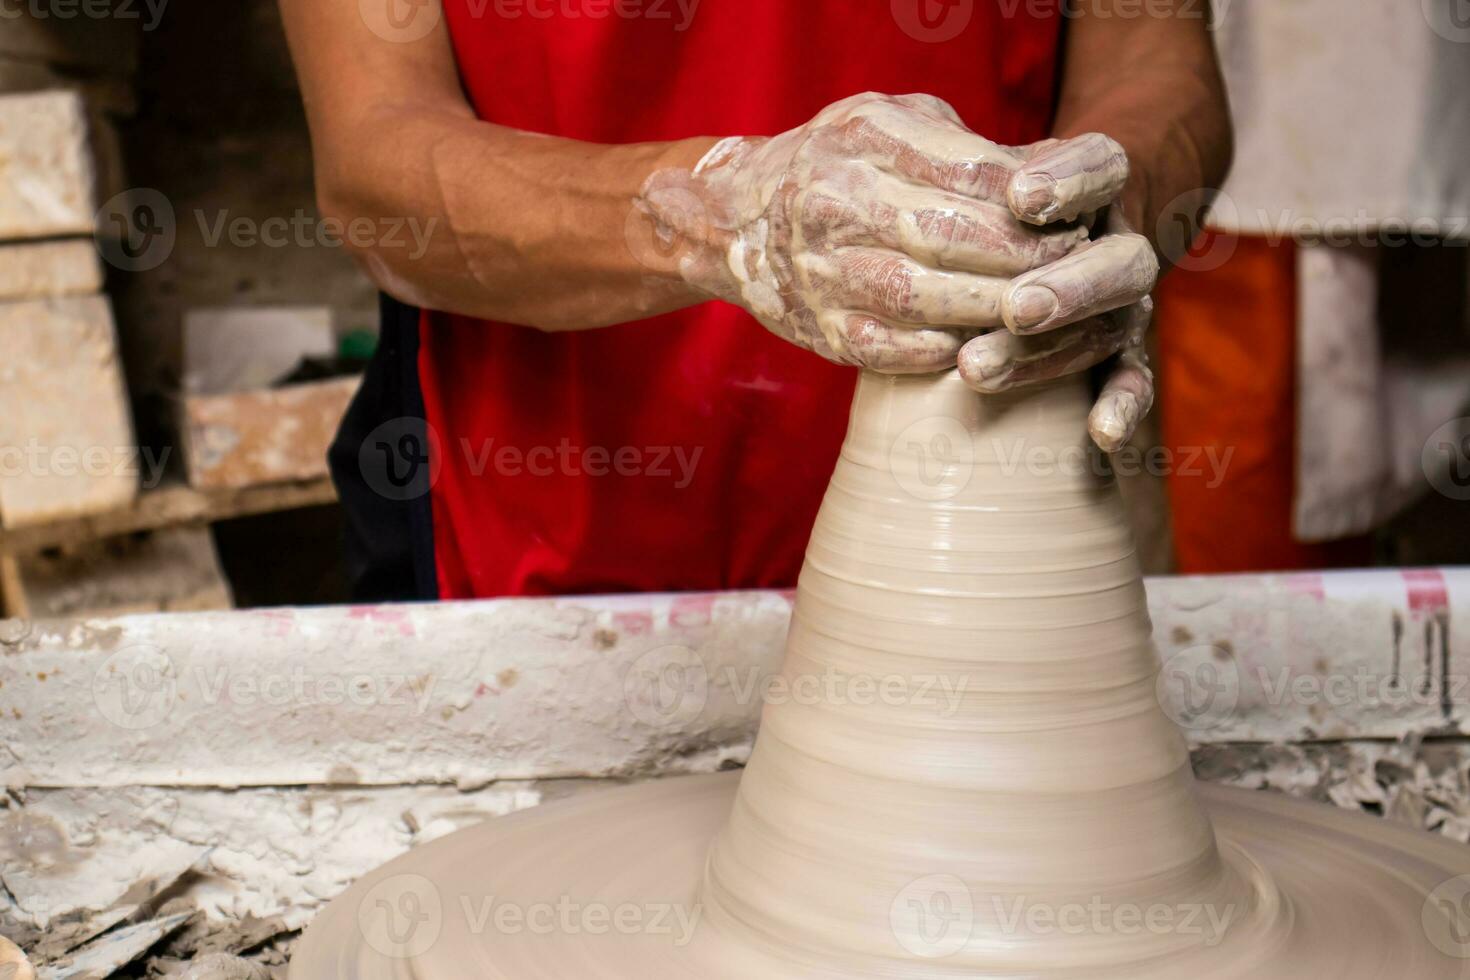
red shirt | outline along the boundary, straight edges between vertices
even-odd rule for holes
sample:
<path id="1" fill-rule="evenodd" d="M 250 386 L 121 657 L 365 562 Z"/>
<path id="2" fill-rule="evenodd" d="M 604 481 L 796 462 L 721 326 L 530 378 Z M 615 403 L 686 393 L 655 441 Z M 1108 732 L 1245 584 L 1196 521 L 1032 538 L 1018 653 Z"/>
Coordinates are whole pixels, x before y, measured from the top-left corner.
<path id="1" fill-rule="evenodd" d="M 641 322 L 601 330 L 556 334 L 439 313 L 425 313 L 420 330 L 419 376 L 439 462 L 431 499 L 439 590 L 442 598 L 793 586 L 846 426 L 855 373 L 777 339 L 737 307 L 711 303 Z M 932 93 L 949 101 L 974 130 L 1007 145 L 1043 138 L 1051 113 L 1059 24 L 1055 15 L 1033 16 L 1032 4 L 963 0 L 443 0 L 464 84 L 480 117 L 506 126 L 602 143 L 669 140 L 697 136 L 772 135 L 800 125 L 830 103 L 863 91 Z"/>

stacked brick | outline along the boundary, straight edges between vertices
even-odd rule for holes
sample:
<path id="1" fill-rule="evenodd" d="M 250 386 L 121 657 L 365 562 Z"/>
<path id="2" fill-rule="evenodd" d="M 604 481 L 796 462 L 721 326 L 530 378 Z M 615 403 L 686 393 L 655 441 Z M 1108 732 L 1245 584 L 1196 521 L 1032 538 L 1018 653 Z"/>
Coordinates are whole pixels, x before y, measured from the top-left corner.
<path id="1" fill-rule="evenodd" d="M 0 615 L 46 618 L 230 607 L 231 597 L 208 528 L 183 526 L 16 555 L 5 551 L 3 531 L 61 523 L 128 508 L 140 493 L 141 460 L 129 404 L 112 304 L 104 293 L 104 264 L 98 244 L 98 205 L 125 186 L 114 117 L 130 112 L 134 46 L 118 40 L 133 28 L 114 22 L 69 21 L 64 29 L 33 16 L 9 17 L 0 31 Z"/>
<path id="2" fill-rule="evenodd" d="M 125 507 L 138 493 L 137 453 L 111 305 L 101 291 L 102 269 L 92 238 L 96 209 L 96 178 L 85 105 L 80 95 L 70 91 L 0 94 L 0 525 L 11 529 Z"/>

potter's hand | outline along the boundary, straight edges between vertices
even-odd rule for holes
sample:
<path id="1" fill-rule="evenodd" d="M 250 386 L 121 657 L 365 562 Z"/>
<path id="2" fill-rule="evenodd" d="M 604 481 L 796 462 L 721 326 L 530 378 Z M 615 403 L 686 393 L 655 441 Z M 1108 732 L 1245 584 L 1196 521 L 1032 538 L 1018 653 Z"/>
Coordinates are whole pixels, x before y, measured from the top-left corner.
<path id="1" fill-rule="evenodd" d="M 1087 242 L 1086 228 L 1053 221 L 1066 215 L 1048 212 L 1040 222 L 1013 210 L 1006 197 L 1024 174 L 1035 180 L 1045 172 L 1025 163 L 1024 152 L 999 146 L 968 130 L 951 107 L 935 97 L 866 94 L 839 101 L 799 128 L 773 138 L 734 138 L 718 143 L 692 171 L 663 170 L 648 179 L 637 202 L 668 243 L 677 243 L 679 274 L 703 293 L 744 307 L 772 332 L 831 360 L 896 374 L 952 369 L 961 346 L 981 329 L 1006 326 L 1005 302 L 1014 276 L 1048 267 L 1069 274 L 1057 261 Z M 1061 181 L 1038 207 L 1068 210 L 1093 200 L 1081 179 Z M 1095 262 L 1070 274 L 1085 275 Z"/>
<path id="2" fill-rule="evenodd" d="M 958 358 L 961 375 L 980 392 L 996 392 L 1085 370 L 1108 358 L 1120 355 L 1090 416 L 1088 430 L 1105 451 L 1116 451 L 1127 441 L 1153 402 L 1153 381 L 1144 350 L 1144 338 L 1152 314 L 1151 292 L 1160 268 L 1151 243 L 1126 227 L 1115 208 L 1110 210 L 1105 233 L 1050 264 L 1016 277 L 1001 299 L 1006 331 L 996 331 L 968 342 Z M 1120 145 L 1104 136 L 1091 134 L 1064 141 L 1050 140 L 1027 150 L 1027 163 L 1012 177 L 1006 196 L 1017 217 L 1036 225 L 1072 220 L 1113 204 L 1127 179 L 1128 163 Z"/>

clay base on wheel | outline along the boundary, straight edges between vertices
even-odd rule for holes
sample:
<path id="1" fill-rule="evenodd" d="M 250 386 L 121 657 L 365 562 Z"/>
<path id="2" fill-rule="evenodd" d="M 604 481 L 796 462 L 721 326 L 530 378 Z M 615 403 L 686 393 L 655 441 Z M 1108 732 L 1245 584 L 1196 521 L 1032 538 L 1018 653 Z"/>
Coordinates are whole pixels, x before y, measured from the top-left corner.
<path id="1" fill-rule="evenodd" d="M 807 549 L 781 676 L 793 692 L 816 680 L 818 696 L 771 698 L 745 774 L 666 781 L 541 808 L 444 839 L 389 865 L 333 903 L 300 943 L 292 980 L 587 980 L 791 980 L 795 978 L 1085 980 L 1449 980 L 1470 978 L 1469 849 L 1368 818 L 1274 796 L 1194 787 L 1186 741 L 1161 708 L 1143 584 L 1121 499 L 1107 467 L 1090 456 L 1085 427 L 1092 395 L 1082 378 L 981 400 L 954 374 L 897 379 L 863 374 L 854 398 L 851 427 Z M 691 670 L 648 680 L 630 670 L 623 694 L 648 707 L 682 704 Z"/>
<path id="2" fill-rule="evenodd" d="M 782 950 L 751 934 L 717 910 L 700 907 L 701 883 L 711 842 L 730 817 L 738 775 L 674 779 L 548 805 L 461 832 L 420 848 L 363 879 L 321 913 L 299 944 L 289 972 L 292 980 L 461 980 L 491 978 L 513 980 L 747 978 L 1018 976 L 1010 969 L 978 974 L 945 963 L 955 944 L 991 943 L 1009 959 L 1030 943 L 1064 943 L 1080 929 L 1096 939 L 1096 922 L 1119 938 L 1117 968 L 1053 969 L 1027 977 L 1298 980 L 1443 980 L 1470 977 L 1470 944 L 1457 876 L 1470 874 L 1470 849 L 1365 816 L 1263 793 L 1200 787 L 1227 863 L 1253 893 L 1250 910 L 1146 909 L 996 907 L 984 896 L 925 892 L 927 949 L 904 948 L 895 932 L 892 961 L 854 963 L 840 950 Z M 1140 963 L 1125 954 L 1139 930 L 1168 929 L 1198 940 L 1176 954 Z M 910 914 L 895 901 L 896 918 Z"/>

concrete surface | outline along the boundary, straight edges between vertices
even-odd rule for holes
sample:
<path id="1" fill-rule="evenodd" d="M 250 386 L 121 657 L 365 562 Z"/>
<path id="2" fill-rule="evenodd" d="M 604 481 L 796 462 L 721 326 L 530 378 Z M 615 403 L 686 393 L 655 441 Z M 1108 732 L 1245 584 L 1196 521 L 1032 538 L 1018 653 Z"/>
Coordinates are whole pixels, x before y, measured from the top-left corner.
<path id="1" fill-rule="evenodd" d="M 284 609 L 0 626 L 6 676 L 0 725 L 0 781 L 14 787 L 169 785 L 216 786 L 433 783 L 479 786 L 498 780 L 648 774 L 737 757 L 750 745 L 764 698 L 794 694 L 772 686 L 790 613 L 789 594 L 751 592 L 501 601 L 367 608 Z M 1163 666 L 1158 689 L 1165 708 L 1196 742 L 1295 741 L 1467 733 L 1470 729 L 1470 631 L 1451 629 L 1470 618 L 1470 571 L 1465 570 L 1392 571 L 1299 576 L 1149 579 L 1150 609 Z"/>

